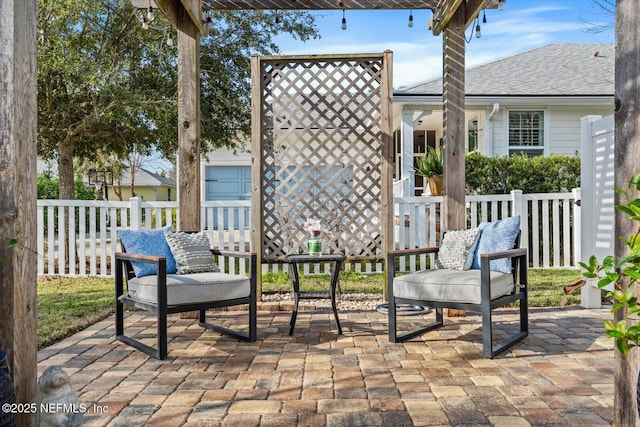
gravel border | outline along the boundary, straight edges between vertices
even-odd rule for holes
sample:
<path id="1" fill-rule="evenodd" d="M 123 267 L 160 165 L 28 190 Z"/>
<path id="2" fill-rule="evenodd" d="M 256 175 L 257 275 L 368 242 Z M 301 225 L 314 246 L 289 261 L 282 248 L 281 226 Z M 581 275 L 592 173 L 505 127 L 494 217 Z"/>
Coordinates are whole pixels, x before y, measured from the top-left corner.
<path id="1" fill-rule="evenodd" d="M 336 302 L 339 310 L 375 310 L 378 305 L 385 302 L 381 293 L 348 293 L 340 293 L 336 295 Z M 281 303 L 286 302 L 293 303 L 293 292 L 270 292 L 262 294 L 262 302 L 277 302 Z M 328 305 L 330 305 L 330 300 L 328 299 L 308 300 L 301 300 L 299 304 L 307 306 L 307 305 L 325 308 Z"/>

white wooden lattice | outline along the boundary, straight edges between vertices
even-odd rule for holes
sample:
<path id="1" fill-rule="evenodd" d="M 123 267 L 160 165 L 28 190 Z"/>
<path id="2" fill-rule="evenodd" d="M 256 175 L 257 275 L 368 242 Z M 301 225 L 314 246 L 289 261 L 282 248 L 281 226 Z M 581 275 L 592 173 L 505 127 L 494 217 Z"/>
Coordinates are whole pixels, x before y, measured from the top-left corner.
<path id="1" fill-rule="evenodd" d="M 302 223 L 308 218 L 320 219 L 329 232 L 323 236 L 325 252 L 344 252 L 348 257 L 365 259 L 380 258 L 382 254 L 382 165 L 381 94 L 383 54 L 366 56 L 360 55 L 346 57 L 260 58 L 261 90 L 261 171 L 262 261 L 275 261 L 287 254 L 305 252 L 307 236 Z"/>

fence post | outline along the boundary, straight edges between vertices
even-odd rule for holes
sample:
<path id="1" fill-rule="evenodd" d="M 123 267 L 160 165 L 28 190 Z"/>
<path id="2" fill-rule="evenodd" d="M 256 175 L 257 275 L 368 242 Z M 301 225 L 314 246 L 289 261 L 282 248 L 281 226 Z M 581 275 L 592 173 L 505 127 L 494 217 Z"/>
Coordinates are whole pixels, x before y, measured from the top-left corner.
<path id="1" fill-rule="evenodd" d="M 512 198 L 512 210 L 511 215 L 514 216 L 520 215 L 521 219 L 521 226 L 520 224 L 521 232 L 520 247 L 528 248 L 529 224 L 529 219 L 527 211 L 526 202 L 523 197 L 523 190 L 512 190 L 510 194 Z"/>
<path id="2" fill-rule="evenodd" d="M 130 228 L 133 230 L 142 230 L 142 214 L 141 199 L 137 197 L 133 197 L 129 199 L 130 203 L 130 217 L 131 215 L 130 224 Z"/>
<path id="3" fill-rule="evenodd" d="M 572 189 L 574 203 L 573 212 L 573 233 L 572 237 L 573 243 L 573 250 L 574 266 L 578 268 L 578 262 L 582 260 L 581 247 L 582 242 L 581 239 L 581 193 L 581 187 Z"/>

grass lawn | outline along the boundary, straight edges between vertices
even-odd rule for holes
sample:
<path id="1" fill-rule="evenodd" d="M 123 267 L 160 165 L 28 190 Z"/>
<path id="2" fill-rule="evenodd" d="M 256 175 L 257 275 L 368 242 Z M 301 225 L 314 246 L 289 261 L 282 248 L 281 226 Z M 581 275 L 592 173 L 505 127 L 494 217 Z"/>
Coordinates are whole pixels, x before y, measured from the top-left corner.
<path id="1" fill-rule="evenodd" d="M 37 333 L 38 339 L 38 348 L 43 348 L 85 328 L 92 324 L 109 316 L 114 312 L 114 283 L 112 278 L 85 277 L 79 278 L 72 278 L 53 276 L 39 276 L 38 281 Z M 563 287 L 576 282 L 580 279 L 580 272 L 576 270 L 553 270 L 529 269 L 529 307 L 538 307 L 559 306 L 563 296 Z M 340 281 L 342 292 L 367 292 L 382 293 L 384 278 L 382 274 L 368 275 L 342 271 Z M 263 292 L 287 291 L 291 289 L 288 274 L 282 273 L 269 273 L 263 277 Z M 303 277 L 305 289 L 326 290 L 329 282 L 329 276 Z M 581 294 L 577 291 L 567 298 L 567 305 L 579 304 Z"/>

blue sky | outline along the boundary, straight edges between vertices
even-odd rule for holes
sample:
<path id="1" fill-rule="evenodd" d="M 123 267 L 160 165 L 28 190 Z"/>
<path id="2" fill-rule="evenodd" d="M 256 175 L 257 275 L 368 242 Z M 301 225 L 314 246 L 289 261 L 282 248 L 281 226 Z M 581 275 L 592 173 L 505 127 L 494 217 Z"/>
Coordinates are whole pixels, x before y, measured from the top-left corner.
<path id="1" fill-rule="evenodd" d="M 399 10 L 371 11 L 346 10 L 347 30 L 341 30 L 342 11 L 321 11 L 311 12 L 316 15 L 321 39 L 304 42 L 297 41 L 288 36 L 279 37 L 277 41 L 283 54 L 373 53 L 391 49 L 394 54 L 394 88 L 436 78 L 442 76 L 442 37 L 434 35 L 426 28 L 432 12 L 425 10 L 413 10 L 414 28 L 407 27 L 409 11 Z M 480 23 L 483 36 L 479 39 L 472 37 L 466 48 L 466 67 L 470 68 L 521 52 L 552 43 L 614 43 L 614 28 L 598 33 L 588 30 L 589 24 L 600 24 L 613 23 L 614 17 L 606 14 L 590 0 L 507 0 L 504 10 L 486 10 L 487 24 Z M 471 33 L 471 28 L 467 28 L 467 38 Z"/>

